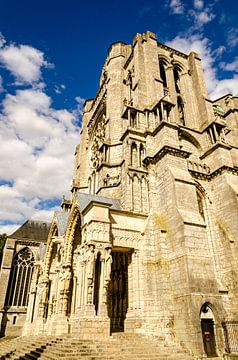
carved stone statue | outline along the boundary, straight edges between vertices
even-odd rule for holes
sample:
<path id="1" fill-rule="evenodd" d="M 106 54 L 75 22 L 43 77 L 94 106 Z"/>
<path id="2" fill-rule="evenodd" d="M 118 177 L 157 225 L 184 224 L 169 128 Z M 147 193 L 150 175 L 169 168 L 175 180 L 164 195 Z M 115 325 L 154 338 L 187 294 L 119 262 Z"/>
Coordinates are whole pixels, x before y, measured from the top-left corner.
<path id="1" fill-rule="evenodd" d="M 111 267 L 112 261 L 111 248 L 109 248 L 108 247 L 107 252 L 105 259 L 105 281 L 110 281 Z"/>
<path id="2" fill-rule="evenodd" d="M 89 245 L 89 254 L 87 260 L 88 265 L 87 268 L 87 278 L 93 279 L 94 273 L 95 258 L 95 254 L 94 245 L 90 244 L 92 245 Z"/>
<path id="3" fill-rule="evenodd" d="M 69 291 L 70 285 L 71 276 L 71 272 L 69 268 L 67 267 L 68 268 L 63 268 L 63 272 L 60 275 L 60 292 L 62 292 Z"/>

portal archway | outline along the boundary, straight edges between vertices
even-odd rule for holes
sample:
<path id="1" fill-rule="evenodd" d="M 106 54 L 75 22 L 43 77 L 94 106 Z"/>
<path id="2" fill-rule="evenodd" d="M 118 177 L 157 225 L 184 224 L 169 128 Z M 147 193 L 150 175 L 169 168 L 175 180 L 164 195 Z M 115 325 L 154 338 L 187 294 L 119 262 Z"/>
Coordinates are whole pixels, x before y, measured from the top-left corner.
<path id="1" fill-rule="evenodd" d="M 216 346 L 215 325 L 215 318 L 213 312 L 209 303 L 204 303 L 201 309 L 200 315 L 201 323 L 202 334 L 203 340 L 204 350 L 208 358 L 209 357 L 216 357 L 217 355 Z"/>

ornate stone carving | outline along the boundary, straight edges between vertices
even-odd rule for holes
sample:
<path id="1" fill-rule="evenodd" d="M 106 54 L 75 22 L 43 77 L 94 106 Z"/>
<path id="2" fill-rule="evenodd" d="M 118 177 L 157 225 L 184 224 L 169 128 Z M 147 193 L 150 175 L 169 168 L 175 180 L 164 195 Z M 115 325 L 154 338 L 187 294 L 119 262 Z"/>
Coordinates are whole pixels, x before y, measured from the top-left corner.
<path id="1" fill-rule="evenodd" d="M 138 248 L 140 244 L 142 237 L 142 236 L 139 232 L 129 231 L 131 230 L 117 229 L 112 229 L 113 243 L 114 246 L 120 246 L 125 247 Z"/>
<path id="2" fill-rule="evenodd" d="M 108 174 L 104 177 L 103 182 L 103 186 L 105 187 L 109 187 L 118 186 L 120 184 L 121 180 L 121 178 L 119 174 L 115 176 L 111 176 Z"/>

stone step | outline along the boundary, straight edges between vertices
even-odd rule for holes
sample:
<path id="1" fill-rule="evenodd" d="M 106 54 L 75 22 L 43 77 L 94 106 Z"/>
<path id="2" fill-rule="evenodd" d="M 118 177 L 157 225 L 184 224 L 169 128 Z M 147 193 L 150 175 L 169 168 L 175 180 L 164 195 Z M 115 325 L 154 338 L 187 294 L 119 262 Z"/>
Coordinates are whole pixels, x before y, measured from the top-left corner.
<path id="1" fill-rule="evenodd" d="M 33 338 L 23 337 L 0 344 L 0 354 L 3 356 L 9 354 L 8 358 L 12 360 L 54 360 L 60 358 L 67 360 L 79 359 L 90 360 L 126 360 L 124 359 L 137 360 L 191 360 L 192 358 L 187 352 L 180 348 L 175 344 L 168 346 L 163 339 L 150 339 L 142 335 L 132 334 L 121 334 L 115 335 L 107 339 L 99 340 L 80 339 L 75 336 L 68 335 L 64 337 L 35 337 Z M 6 357 L 1 357 L 5 359 Z"/>

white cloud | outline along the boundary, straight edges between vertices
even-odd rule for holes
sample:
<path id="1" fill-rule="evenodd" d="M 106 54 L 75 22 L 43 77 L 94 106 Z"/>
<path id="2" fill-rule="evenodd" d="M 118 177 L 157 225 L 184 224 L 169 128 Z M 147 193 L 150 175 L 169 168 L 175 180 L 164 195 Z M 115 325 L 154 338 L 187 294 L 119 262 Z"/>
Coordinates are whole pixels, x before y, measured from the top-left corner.
<path id="1" fill-rule="evenodd" d="M 0 48 L 3 47 L 6 42 L 5 38 L 4 37 L 0 31 Z"/>
<path id="2" fill-rule="evenodd" d="M 215 18 L 215 14 L 210 11 L 210 9 L 208 9 L 208 8 L 203 11 L 199 13 L 197 13 L 196 17 L 195 15 L 196 21 L 198 26 L 202 26 L 213 20 Z"/>
<path id="3" fill-rule="evenodd" d="M 4 225 L 0 226 L 0 233 L 2 234 L 6 233 L 4 234 L 10 235 L 14 233 L 19 227 L 19 224 L 11 224 L 9 225 Z"/>
<path id="4" fill-rule="evenodd" d="M 83 108 L 85 101 L 85 99 L 79 96 L 78 95 L 75 99 L 77 103 L 77 106 L 75 110 L 74 109 L 74 114 L 76 118 L 81 117 L 83 112 Z"/>
<path id="5" fill-rule="evenodd" d="M 227 40 L 228 46 L 233 47 L 235 47 L 238 43 L 238 29 L 236 28 L 231 28 L 228 33 Z"/>
<path id="6" fill-rule="evenodd" d="M 0 37 L 0 64 L 8 70 L 16 79 L 15 85 L 32 85 L 27 89 L 16 89 L 14 94 L 6 93 L 1 103 L 0 120 L 0 180 L 2 184 L 0 188 L 0 232 L 12 233 L 23 222 L 30 218 L 50 221 L 55 207 L 51 205 L 51 199 L 60 199 L 62 194 L 68 194 L 73 173 L 74 155 L 75 146 L 79 143 L 79 130 L 75 113 L 62 108 L 57 110 L 52 107 L 52 100 L 44 91 L 44 85 L 41 72 L 42 68 L 49 65 L 44 59 L 44 53 L 32 47 L 24 45 L 13 45 L 5 46 L 5 39 Z M 76 103 L 77 112 L 81 104 L 79 96 Z M 58 88 L 64 90 L 66 85 L 60 84 Z M 3 78 L 0 76 L 0 92 Z M 42 208 L 43 201 L 48 203 Z"/>
<path id="7" fill-rule="evenodd" d="M 173 14 L 183 14 L 184 12 L 184 7 L 181 1 L 182 0 L 171 0 L 169 4 L 170 8 L 171 9 Z"/>
<path id="8" fill-rule="evenodd" d="M 61 92 L 66 89 L 66 86 L 63 84 L 58 85 L 60 86 L 56 85 L 54 88 L 55 93 L 59 94 L 63 93 Z"/>
<path id="9" fill-rule="evenodd" d="M 24 198 L 28 199 L 39 196 L 46 199 L 53 197 L 61 196 L 63 191 L 70 185 L 73 169 L 73 158 L 74 148 L 79 141 L 79 128 L 74 124 L 75 120 L 74 115 L 65 109 L 57 110 L 51 108 L 51 99 L 40 90 L 18 90 L 15 95 L 7 95 L 3 103 L 3 114 L 1 118 L 0 129 L 0 135 L 1 139 L 0 146 L 1 156 L 0 164 L 1 166 L 0 175 L 1 179 L 14 181 L 14 187 Z"/>
<path id="10" fill-rule="evenodd" d="M 8 70 L 16 79 L 17 83 L 22 84 L 27 84 L 36 85 L 41 79 L 41 68 L 49 65 L 44 59 L 44 54 L 40 51 L 30 46 L 26 45 L 14 46 L 16 45 L 3 46 L 4 42 L 2 40 L 2 47 L 0 47 L 0 64 Z M 1 43 L 1 37 L 0 39 L 0 45 Z M 40 84 L 42 88 L 42 83 L 40 83 Z"/>
<path id="11" fill-rule="evenodd" d="M 194 7 L 197 9 L 201 10 L 203 8 L 204 4 L 203 0 L 194 0 Z"/>
<path id="12" fill-rule="evenodd" d="M 238 93 L 238 75 L 235 75 L 233 78 L 229 79 L 227 79 L 217 80 L 215 84 L 214 83 L 214 88 L 211 94 L 210 95 L 212 99 L 216 99 L 226 94 L 230 94 L 228 93 L 234 94 Z"/>
<path id="13" fill-rule="evenodd" d="M 0 92 L 1 94 L 4 90 L 3 85 L 3 79 L 1 75 L 0 76 Z"/>
<path id="14" fill-rule="evenodd" d="M 238 72 L 238 57 L 236 57 L 233 62 L 227 64 L 223 62 L 220 65 L 220 66 L 223 70 L 230 71 Z"/>
<path id="15" fill-rule="evenodd" d="M 217 76 L 217 72 L 214 63 L 215 59 L 212 51 L 210 41 L 206 38 L 202 38 L 201 35 L 194 35 L 190 37 L 184 37 L 178 36 L 171 41 L 167 43 L 167 45 L 188 54 L 189 52 L 193 51 L 197 52 L 202 60 L 202 65 L 207 86 L 209 95 L 213 99 L 219 98 L 227 93 L 235 94 L 238 90 L 238 77 L 236 76 L 230 79 L 219 80 Z"/>

